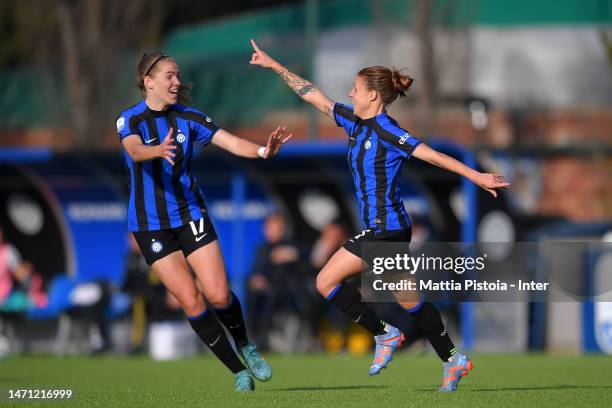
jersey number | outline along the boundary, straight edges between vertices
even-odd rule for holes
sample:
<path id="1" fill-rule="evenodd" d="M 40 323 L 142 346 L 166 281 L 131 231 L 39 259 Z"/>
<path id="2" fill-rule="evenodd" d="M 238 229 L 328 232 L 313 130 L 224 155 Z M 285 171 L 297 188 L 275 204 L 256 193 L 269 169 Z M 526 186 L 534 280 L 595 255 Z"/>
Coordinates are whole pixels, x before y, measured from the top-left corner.
<path id="1" fill-rule="evenodd" d="M 199 219 L 199 226 L 196 226 L 196 221 L 190 221 L 190 223 L 189 224 L 192 230 L 194 236 L 196 236 L 199 234 L 203 234 L 204 232 L 204 218 L 200 218 L 202 219 Z"/>

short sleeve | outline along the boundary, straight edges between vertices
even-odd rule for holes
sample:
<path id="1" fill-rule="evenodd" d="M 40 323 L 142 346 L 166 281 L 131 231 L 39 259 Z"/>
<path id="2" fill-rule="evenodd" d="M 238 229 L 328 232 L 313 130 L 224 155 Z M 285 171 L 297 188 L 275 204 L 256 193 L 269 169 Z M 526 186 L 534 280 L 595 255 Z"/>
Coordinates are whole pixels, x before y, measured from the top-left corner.
<path id="1" fill-rule="evenodd" d="M 191 110 L 187 112 L 187 117 L 190 123 L 190 127 L 195 131 L 195 139 L 203 146 L 204 146 L 211 142 L 212 138 L 219 128 L 211 118 L 206 115 L 202 112 L 195 110 Z"/>
<path id="2" fill-rule="evenodd" d="M 421 142 L 421 140 L 411 135 L 406 131 L 400 127 L 389 123 L 387 126 L 381 126 L 378 132 L 380 138 L 388 144 L 404 158 L 409 158 L 412 154 L 414 150 Z"/>
<path id="3" fill-rule="evenodd" d="M 130 135 L 134 134 L 138 134 L 137 124 L 135 123 L 134 116 L 128 112 L 124 112 L 117 118 L 116 123 L 117 132 L 121 140 Z"/>
<path id="4" fill-rule="evenodd" d="M 356 117 L 354 114 L 353 107 L 339 103 L 335 103 L 333 111 L 335 121 L 338 127 L 343 127 L 349 134 L 356 121 Z"/>

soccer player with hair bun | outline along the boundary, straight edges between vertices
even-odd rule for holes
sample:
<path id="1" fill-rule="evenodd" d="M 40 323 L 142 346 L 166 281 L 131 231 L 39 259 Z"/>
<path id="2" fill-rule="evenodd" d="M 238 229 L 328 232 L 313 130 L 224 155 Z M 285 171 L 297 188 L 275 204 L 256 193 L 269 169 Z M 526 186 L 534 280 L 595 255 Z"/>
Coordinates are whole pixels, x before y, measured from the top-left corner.
<path id="1" fill-rule="evenodd" d="M 215 230 L 207 211 L 203 193 L 191 171 L 191 164 L 196 141 L 203 146 L 211 143 L 237 156 L 266 159 L 274 156 L 292 135 L 285 136 L 286 129 L 281 126 L 271 133 L 266 146 L 260 146 L 236 136 L 220 128 L 206 114 L 189 106 L 189 88 L 181 83 L 179 66 L 173 58 L 160 52 L 143 54 L 137 65 L 136 82 L 144 97 L 140 102 L 121 113 L 116 121 L 117 131 L 123 147 L 123 154 L 130 173 L 130 190 L 128 210 L 128 230 L 132 232 L 148 264 L 152 267 L 168 290 L 178 299 L 193 329 L 200 338 L 234 375 L 236 391 L 254 391 L 254 377 L 262 381 L 269 381 L 273 369 L 262 357 L 247 336 L 244 317 L 239 299 L 229 288 L 223 259 Z M 224 326 L 230 334 L 236 346 L 237 354 L 226 335 Z M 200 285 L 196 285 L 190 271 L 191 266 Z M 208 305 L 214 309 L 214 313 L 210 312 Z"/>
<path id="2" fill-rule="evenodd" d="M 250 64 L 272 69 L 302 99 L 310 103 L 344 129 L 348 137 L 348 161 L 359 203 L 363 231 L 348 241 L 331 258 L 317 276 L 316 285 L 319 292 L 351 318 L 373 334 L 376 344 L 374 360 L 369 371 L 370 376 L 377 374 L 388 365 L 396 348 L 401 345 L 404 335 L 396 328 L 381 320 L 363 299 L 357 289 L 344 281 L 361 271 L 361 243 L 411 242 L 411 223 L 400 197 L 399 180 L 402 163 L 412 156 L 467 178 L 496 197 L 496 189 L 510 187 L 501 174 L 481 173 L 444 154 L 433 149 L 399 126 L 387 113 L 385 108 L 399 97 L 405 96 L 413 81 L 407 74 L 381 66 L 372 66 L 361 69 L 355 77 L 349 96 L 352 101 L 352 106 L 334 102 L 311 83 L 288 70 L 262 50 L 251 40 L 253 51 Z M 408 316 L 412 316 L 443 362 L 443 383 L 439 390 L 443 392 L 456 391 L 459 380 L 472 369 L 472 361 L 455 348 L 435 306 L 421 298 L 418 302 L 397 300 Z"/>

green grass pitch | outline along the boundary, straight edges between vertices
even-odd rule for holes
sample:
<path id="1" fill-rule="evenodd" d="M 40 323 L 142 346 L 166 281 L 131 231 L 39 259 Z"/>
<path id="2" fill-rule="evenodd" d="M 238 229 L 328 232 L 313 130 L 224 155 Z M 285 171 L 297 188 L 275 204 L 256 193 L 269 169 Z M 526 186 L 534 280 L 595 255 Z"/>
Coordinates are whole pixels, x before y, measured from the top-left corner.
<path id="1" fill-rule="evenodd" d="M 217 407 L 230 406 L 253 407 L 354 407 L 505 406 L 511 407 L 540 406 L 560 407 L 609 406 L 612 400 L 612 357 L 600 356 L 496 355 L 474 355 L 474 370 L 461 381 L 459 392 L 452 394 L 441 394 L 436 391 L 441 379 L 441 366 L 436 357 L 399 353 L 389 367 L 376 377 L 367 376 L 370 358 L 341 355 L 310 354 L 293 356 L 269 356 L 275 375 L 269 383 L 257 383 L 255 393 L 237 395 L 233 390 L 233 377 L 218 361 L 208 356 L 169 362 L 155 362 L 146 357 L 100 357 L 96 358 L 14 357 L 0 361 L 0 385 L 2 405 L 22 406 L 113 407 Z M 74 398 L 68 401 L 24 401 L 20 403 L 7 400 L 7 390 L 17 388 L 42 389 L 73 388 Z"/>

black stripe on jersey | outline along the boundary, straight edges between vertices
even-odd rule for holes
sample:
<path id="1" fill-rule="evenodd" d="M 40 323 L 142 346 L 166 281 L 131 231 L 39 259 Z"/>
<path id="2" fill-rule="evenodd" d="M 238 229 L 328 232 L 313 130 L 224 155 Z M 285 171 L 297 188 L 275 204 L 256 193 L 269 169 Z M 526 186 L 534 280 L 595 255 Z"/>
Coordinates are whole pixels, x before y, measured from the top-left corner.
<path id="1" fill-rule="evenodd" d="M 155 203 L 158 219 L 160 229 L 169 229 L 171 226 L 168 214 L 165 195 L 165 191 L 163 183 L 163 162 L 159 159 L 150 160 L 151 162 L 153 173 L 154 189 Z M 160 144 L 160 136 L 157 127 L 154 115 L 147 108 L 146 113 L 146 123 L 148 128 L 149 140 L 153 140 L 147 145 L 152 146 Z"/>
<path id="2" fill-rule="evenodd" d="M 356 118 L 353 111 L 342 105 L 338 103 L 337 102 L 334 106 L 334 113 L 352 122 L 356 122 Z"/>
<path id="3" fill-rule="evenodd" d="M 182 184 L 180 180 L 181 170 L 182 169 L 185 157 L 183 146 L 183 144 L 176 142 L 176 137 L 179 133 L 179 129 L 177 121 L 177 111 L 169 110 L 168 117 L 169 124 L 174 130 L 174 145 L 178 147 L 174 151 L 175 154 L 172 179 L 172 185 L 179 210 L 182 225 L 188 224 L 191 219 L 191 215 L 189 209 L 189 205 L 186 199 L 186 196 Z"/>
<path id="4" fill-rule="evenodd" d="M 394 210 L 397 215 L 401 228 L 405 229 L 409 228 L 405 218 L 402 215 L 403 211 L 403 202 L 401 199 L 401 194 L 398 194 L 398 199 L 393 207 Z M 389 201 L 392 202 L 395 200 L 393 198 L 398 187 L 397 184 L 399 178 L 399 174 L 391 185 L 390 190 L 388 196 Z"/>
<path id="5" fill-rule="evenodd" d="M 137 115 L 131 116 L 128 123 L 131 134 L 137 134 L 138 125 L 144 120 L 143 115 L 144 114 L 139 114 Z"/>
<path id="6" fill-rule="evenodd" d="M 197 202 L 201 210 L 205 210 L 206 208 L 205 201 L 198 184 L 194 178 L 191 173 L 192 169 L 192 161 L 190 156 L 187 161 L 187 173 L 190 178 L 190 189 L 194 195 Z M 211 130 L 216 129 L 212 124 L 212 122 L 207 122 L 205 116 L 196 112 L 179 112 L 178 116 L 188 121 L 193 121 L 204 125 Z M 192 150 L 190 154 L 193 155 L 193 145 Z"/>
<path id="7" fill-rule="evenodd" d="M 380 212 L 377 211 L 375 218 L 381 221 L 379 224 L 381 229 L 386 230 L 388 225 L 387 219 L 386 196 L 387 179 L 386 166 L 387 154 L 388 150 L 384 147 L 382 143 L 377 143 L 377 149 L 374 163 L 375 179 L 376 207 Z"/>
<path id="8" fill-rule="evenodd" d="M 193 177 L 191 179 L 191 190 L 193 193 L 201 209 L 204 210 L 206 209 L 205 201 L 197 183 Z"/>
<path id="9" fill-rule="evenodd" d="M 192 159 L 194 147 L 193 143 L 192 143 L 189 150 L 187 151 L 185 156 L 186 170 L 186 175 L 191 178 L 189 179 L 193 182 L 193 179 L 191 175 L 192 167 Z M 181 117 L 179 113 L 178 117 Z M 191 184 L 190 187 L 191 189 Z"/>
<path id="10" fill-rule="evenodd" d="M 141 163 L 137 162 L 133 162 L 134 186 L 134 201 L 137 220 L 138 230 L 141 231 L 148 231 L 148 221 L 145 208 L 145 203 L 143 179 L 143 171 Z"/>
<path id="11" fill-rule="evenodd" d="M 218 130 L 218 126 L 215 124 L 204 115 L 197 112 L 181 112 L 180 115 L 184 117 L 188 120 L 198 123 L 204 126 L 213 133 Z"/>
<path id="12" fill-rule="evenodd" d="M 356 183 L 356 174 L 357 170 L 355 170 L 354 162 L 356 162 L 355 158 L 352 155 L 353 148 L 357 143 L 357 138 L 361 133 L 364 127 L 360 124 L 357 124 L 354 128 L 352 132 L 349 137 L 349 168 L 354 181 Z M 354 188 L 357 188 L 356 184 Z"/>
<path id="13" fill-rule="evenodd" d="M 381 126 L 377 121 L 373 121 L 371 124 L 380 139 L 394 146 L 396 146 L 408 153 L 409 155 L 413 153 L 414 147 L 408 143 L 402 144 L 399 143 L 399 136 L 395 135 Z M 403 202 L 400 194 L 393 208 L 398 218 L 401 228 L 405 229 L 409 228 L 407 221 L 403 215 L 406 211 L 403 211 Z M 399 175 L 393 182 L 388 195 L 389 202 L 393 202 L 399 176 Z M 392 122 L 396 127 L 398 122 L 392 121 Z"/>
<path id="14" fill-rule="evenodd" d="M 364 161 L 366 150 L 362 144 L 356 160 L 357 164 L 358 173 L 360 177 L 360 187 L 362 198 L 364 201 L 364 219 L 365 226 L 370 227 L 369 218 L 369 204 L 367 199 L 366 188 L 366 178 L 364 170 Z M 365 139 L 366 141 L 371 135 L 372 131 L 369 127 L 366 132 Z"/>
<path id="15" fill-rule="evenodd" d="M 134 189 L 134 202 L 136 214 L 138 229 L 140 231 L 144 231 L 148 230 L 148 220 L 145 207 L 145 196 L 143 180 L 143 168 L 141 163 L 133 161 Z M 145 115 L 142 113 L 137 115 L 132 116 L 129 121 L 130 131 L 137 133 L 138 125 L 145 120 Z"/>
<path id="16" fill-rule="evenodd" d="M 373 121 L 371 125 L 382 140 L 400 149 L 405 152 L 410 156 L 414 150 L 416 146 L 412 146 L 406 139 L 404 143 L 400 143 L 400 137 L 385 129 L 377 121 Z"/>

